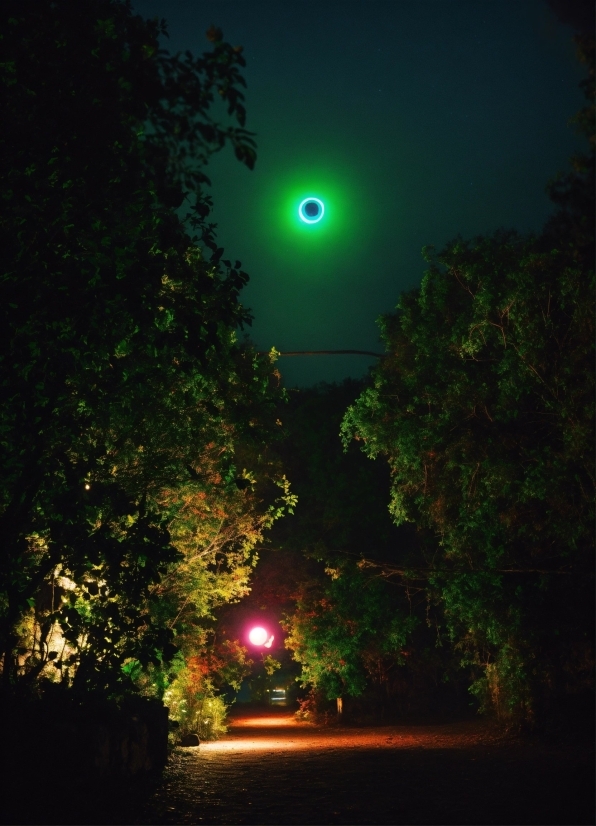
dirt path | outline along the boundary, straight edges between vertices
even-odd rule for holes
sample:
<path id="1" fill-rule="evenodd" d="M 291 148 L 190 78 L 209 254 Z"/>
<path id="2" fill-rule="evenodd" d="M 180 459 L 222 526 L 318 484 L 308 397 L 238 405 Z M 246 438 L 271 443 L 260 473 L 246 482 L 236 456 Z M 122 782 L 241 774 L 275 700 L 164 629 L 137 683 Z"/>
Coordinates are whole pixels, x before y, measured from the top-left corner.
<path id="1" fill-rule="evenodd" d="M 236 717 L 228 735 L 218 742 L 175 751 L 162 783 L 136 822 L 142 824 L 594 824 L 593 767 L 590 757 L 571 748 L 564 749 L 506 739 L 490 726 L 476 721 L 445 725 L 318 728 L 295 723 L 291 714 L 279 711 Z"/>

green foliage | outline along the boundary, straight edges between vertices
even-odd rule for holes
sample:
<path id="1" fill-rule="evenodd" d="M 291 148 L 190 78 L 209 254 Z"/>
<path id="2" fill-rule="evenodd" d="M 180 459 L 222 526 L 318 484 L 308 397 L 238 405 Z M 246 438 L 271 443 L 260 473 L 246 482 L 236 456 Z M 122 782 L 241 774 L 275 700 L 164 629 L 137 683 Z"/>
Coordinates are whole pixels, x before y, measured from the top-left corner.
<path id="1" fill-rule="evenodd" d="M 218 739 L 227 729 L 225 724 L 227 707 L 220 693 L 222 689 L 228 686 L 238 690 L 243 678 L 250 673 L 252 661 L 246 657 L 247 650 L 236 641 L 225 641 L 218 645 L 203 645 L 199 654 L 185 657 L 179 656 L 176 678 L 166 690 L 163 697 L 164 701 L 169 708 L 169 717 L 180 725 L 175 731 L 178 736 L 196 732 L 201 739 L 208 740 Z"/>
<path id="2" fill-rule="evenodd" d="M 228 603 L 237 601 L 249 592 L 249 579 L 258 559 L 254 548 L 262 541 L 265 530 L 291 506 L 294 499 L 286 479 L 273 475 L 273 469 L 254 455 L 252 462 L 253 472 L 244 471 L 244 477 L 253 476 L 253 483 L 239 490 L 235 468 L 230 469 L 226 478 L 222 478 L 218 470 L 219 461 L 212 460 L 205 454 L 200 462 L 202 481 L 182 484 L 176 489 L 165 491 L 159 501 L 163 512 L 168 515 L 171 540 L 180 553 L 179 561 L 171 565 L 152 591 L 151 615 L 174 632 L 176 645 L 186 657 L 193 657 L 211 636 L 217 609 Z M 208 471 L 210 466 L 213 475 L 209 480 Z"/>
<path id="3" fill-rule="evenodd" d="M 263 656 L 263 665 L 267 676 L 271 677 L 275 672 L 281 668 L 281 663 L 270 655 Z"/>
<path id="4" fill-rule="evenodd" d="M 265 605 L 291 617 L 290 626 L 303 620 L 310 595 L 324 594 L 330 581 L 324 569 L 339 570 L 367 561 L 358 574 L 363 588 L 386 564 L 405 570 L 425 566 L 424 543 L 410 526 L 395 527 L 387 510 L 390 475 L 383 459 L 371 463 L 354 444 L 344 453 L 338 433 L 344 412 L 366 385 L 349 379 L 339 385 L 323 385 L 291 392 L 289 404 L 279 413 L 283 421 L 283 438 L 272 445 L 272 451 L 278 455 L 299 497 L 293 518 L 277 521 L 266 538 L 274 550 L 262 552 L 250 599 L 257 606 Z M 458 661 L 437 627 L 442 624 L 442 611 L 436 600 L 428 603 L 423 586 L 418 581 L 405 588 L 384 585 L 379 579 L 373 587 L 381 590 L 390 607 L 387 615 L 378 621 L 385 626 L 392 616 L 412 618 L 400 665 L 390 659 L 358 667 L 363 693 L 359 701 L 350 700 L 350 713 L 377 716 L 396 715 L 400 717 L 428 712 L 468 710 L 464 690 L 469 684 L 469 668 L 457 671 Z M 312 687 L 311 695 L 301 701 L 306 716 L 324 712 L 328 704 L 323 688 Z M 343 624 L 343 614 L 330 611 L 327 616 L 328 625 Z M 354 614 L 360 616 L 354 593 Z M 339 636 L 345 635 L 345 628 L 338 628 Z"/>
<path id="5" fill-rule="evenodd" d="M 399 611 L 382 581 L 366 575 L 354 564 L 345 562 L 338 567 L 325 569 L 329 579 L 324 584 L 317 581 L 306 584 L 293 613 L 285 618 L 284 627 L 288 634 L 285 643 L 302 667 L 302 686 L 310 686 L 330 699 L 345 696 L 357 697 L 362 694 L 369 680 L 381 688 L 387 683 L 390 671 L 403 663 L 402 650 L 410 633 L 417 623 L 416 619 Z"/>
<path id="6" fill-rule="evenodd" d="M 275 474 L 259 462 L 261 447 L 275 429 L 276 389 L 270 366 L 236 341 L 236 329 L 251 320 L 238 298 L 248 276 L 221 255 L 208 220 L 210 198 L 203 192 L 207 156 L 229 142 L 245 164 L 254 165 L 253 141 L 243 127 L 241 50 L 224 43 L 219 30 L 209 30 L 212 50 L 200 58 L 168 55 L 158 48 L 159 25 L 134 16 L 128 3 L 112 0 L 3 5 L 0 96 L 5 119 L 0 137 L 3 269 L 0 278 L 1 301 L 0 526 L 3 552 L 0 562 L 0 632 L 4 686 L 33 684 L 41 674 L 61 679 L 77 690 L 116 693 L 131 685 L 139 667 L 165 673 L 179 645 L 175 597 L 194 601 L 197 615 L 207 616 L 213 605 L 244 592 L 248 559 L 260 532 L 291 502 L 286 481 L 278 479 L 285 500 L 269 509 L 251 482 L 274 487 Z M 194 554 L 204 560 L 184 589 L 170 585 Z M 223 100 L 238 125 L 218 125 L 210 113 L 215 100 Z M 253 466 L 241 474 L 235 469 L 240 441 Z M 185 224 L 174 210 L 187 200 L 190 212 Z M 189 233 L 189 226 L 198 232 L 210 259 Z M 207 510 L 212 517 L 198 527 Z"/>
<path id="7" fill-rule="evenodd" d="M 227 731 L 226 721 L 227 707 L 222 696 L 215 694 L 211 686 L 207 686 L 199 693 L 189 689 L 186 683 L 186 674 L 182 672 L 175 683 L 167 692 L 164 699 L 168 705 L 170 718 L 180 725 L 172 733 L 171 739 L 174 745 L 179 737 L 190 733 L 198 735 L 201 741 L 216 740 Z"/>
<path id="8" fill-rule="evenodd" d="M 458 237 L 439 254 L 429 247 L 424 254 L 430 266 L 419 288 L 401 296 L 396 313 L 382 317 L 380 324 L 388 354 L 373 372 L 373 383 L 348 410 L 341 427 L 345 445 L 355 436 L 369 457 L 386 456 L 392 473 L 390 511 L 396 523 L 412 522 L 437 534 L 440 546 L 428 567 L 429 586 L 443 604 L 448 629 L 467 662 L 481 666 L 484 674 L 473 690 L 502 715 L 546 713 L 550 702 L 584 684 L 593 663 L 592 626 L 594 477 L 594 316 L 593 153 L 575 164 L 575 171 L 550 188 L 561 208 L 539 237 L 525 237 L 507 230 L 469 242 Z"/>

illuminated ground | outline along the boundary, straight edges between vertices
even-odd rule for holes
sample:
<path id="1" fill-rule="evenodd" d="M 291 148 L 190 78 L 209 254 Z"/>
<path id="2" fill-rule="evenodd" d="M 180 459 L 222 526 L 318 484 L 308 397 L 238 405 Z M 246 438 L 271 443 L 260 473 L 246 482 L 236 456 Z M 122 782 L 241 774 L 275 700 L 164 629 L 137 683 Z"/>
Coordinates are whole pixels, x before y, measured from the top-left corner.
<path id="1" fill-rule="evenodd" d="M 291 714 L 279 709 L 272 712 L 237 713 L 229 734 L 218 742 L 176 751 L 160 788 L 137 820 L 138 824 L 571 824 L 593 823 L 592 770 L 589 755 L 574 748 L 516 741 L 477 721 L 440 725 L 319 728 L 296 724 Z"/>

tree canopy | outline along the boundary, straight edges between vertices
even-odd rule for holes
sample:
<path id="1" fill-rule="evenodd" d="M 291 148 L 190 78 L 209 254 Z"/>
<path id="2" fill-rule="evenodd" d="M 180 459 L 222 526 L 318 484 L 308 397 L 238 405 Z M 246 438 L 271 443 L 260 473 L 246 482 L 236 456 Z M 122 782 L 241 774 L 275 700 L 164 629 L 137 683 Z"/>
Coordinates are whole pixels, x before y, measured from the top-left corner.
<path id="1" fill-rule="evenodd" d="M 204 615 L 216 601 L 242 592 L 248 557 L 256 536 L 280 510 L 259 504 L 269 475 L 286 484 L 258 459 L 262 444 L 275 430 L 275 402 L 280 395 L 269 364 L 237 341 L 237 329 L 251 321 L 238 296 L 248 276 L 216 246 L 204 165 L 211 153 L 230 143 L 239 159 L 251 168 L 255 161 L 254 141 L 244 127 L 242 49 L 226 44 L 219 29 L 210 28 L 211 51 L 196 59 L 190 54 L 172 56 L 158 47 L 164 25 L 135 16 L 129 2 L 59 0 L 2 6 L 1 39 L 3 129 L 0 138 L 3 267 L 1 276 L 0 421 L 0 630 L 4 688 L 35 681 L 43 673 L 84 690 L 116 691 L 129 679 L 124 663 L 166 664 L 175 654 L 178 608 L 163 612 L 165 578 L 200 556 L 204 571 L 191 602 Z M 230 123 L 219 123 L 211 113 L 216 100 L 226 105 Z M 236 467 L 239 440 L 252 467 Z M 204 597 L 201 609 L 198 590 L 219 587 L 218 597 Z"/>
<path id="2" fill-rule="evenodd" d="M 426 590 L 420 582 L 397 583 L 384 581 L 377 566 L 394 566 L 411 569 L 426 563 L 421 553 L 425 542 L 411 525 L 395 526 L 388 511 L 390 474 L 384 460 L 370 461 L 353 442 L 345 452 L 337 433 L 346 409 L 366 387 L 365 381 L 348 380 L 338 385 L 326 384 L 290 391 L 290 401 L 280 412 L 283 438 L 272 445 L 271 453 L 278 455 L 299 499 L 291 517 L 277 521 L 265 538 L 269 551 L 261 554 L 250 596 L 242 603 L 267 608 L 281 621 L 287 635 L 284 642 L 301 668 L 301 686 L 311 690 L 302 702 L 305 713 L 326 713 L 329 699 L 344 698 L 344 714 L 354 718 L 444 712 L 466 712 L 471 699 L 464 694 L 470 680 L 469 669 L 458 670 L 455 655 L 439 630 L 443 618 L 440 606 L 428 602 Z"/>
<path id="3" fill-rule="evenodd" d="M 323 693 L 329 699 L 347 696 L 358 697 L 364 692 L 369 681 L 386 694 L 390 694 L 391 672 L 404 663 L 403 649 L 411 632 L 417 624 L 417 618 L 400 610 L 381 579 L 362 576 L 353 562 L 345 562 L 336 568 L 327 568 L 327 581 L 322 583 L 315 579 L 303 584 L 294 612 L 286 618 L 285 625 L 287 632 L 286 646 L 292 650 L 294 659 L 301 663 L 303 684 Z"/>
<path id="4" fill-rule="evenodd" d="M 589 153 L 575 158 L 573 171 L 549 185 L 552 198 L 560 207 L 539 236 L 523 236 L 512 230 L 468 241 L 458 237 L 439 253 L 428 247 L 423 254 L 430 265 L 419 288 L 401 296 L 395 313 L 380 318 L 387 354 L 373 371 L 372 384 L 347 411 L 341 429 L 346 444 L 356 437 L 368 457 L 386 456 L 392 473 L 390 510 L 396 523 L 412 522 L 435 532 L 438 547 L 425 566 L 430 588 L 444 606 L 446 626 L 464 660 L 482 666 L 483 674 L 474 687 L 486 707 L 532 719 L 569 695 L 589 688 L 593 675 L 592 621 L 594 509 L 594 365 L 593 42 L 582 41 L 583 54 L 591 68 L 585 87 L 590 103 L 577 120 L 591 142 Z"/>

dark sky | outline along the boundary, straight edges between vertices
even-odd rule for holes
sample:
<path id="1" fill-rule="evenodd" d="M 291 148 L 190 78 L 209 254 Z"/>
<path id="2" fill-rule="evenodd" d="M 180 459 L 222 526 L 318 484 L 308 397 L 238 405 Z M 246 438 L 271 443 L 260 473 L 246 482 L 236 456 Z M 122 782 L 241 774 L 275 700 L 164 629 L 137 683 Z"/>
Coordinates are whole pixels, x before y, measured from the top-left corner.
<path id="1" fill-rule="evenodd" d="M 439 247 L 458 234 L 468 237 L 507 226 L 523 231 L 539 229 L 552 208 L 544 192 L 547 179 L 566 166 L 579 141 L 568 121 L 583 103 L 578 85 L 584 74 L 575 57 L 572 27 L 561 24 L 543 0 L 207 0 L 135 0 L 134 8 L 145 16 L 167 18 L 170 50 L 205 51 L 209 45 L 204 34 L 211 22 L 223 29 L 225 40 L 244 47 L 246 61 L 248 128 L 257 133 L 258 159 L 254 172 L 244 169 L 229 151 L 215 158 L 210 165 L 219 241 L 229 258 L 239 258 L 252 278 L 242 297 L 255 314 L 252 336 L 260 350 L 379 349 L 377 316 L 394 308 L 401 291 L 418 285 L 425 269 L 420 249 L 429 243 Z M 328 356 L 279 359 L 286 385 L 297 386 L 364 375 L 372 359 L 365 357 Z M 318 194 L 328 206 L 328 213 L 315 230 L 299 224 L 295 213 L 300 198 Z"/>

